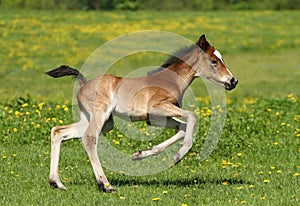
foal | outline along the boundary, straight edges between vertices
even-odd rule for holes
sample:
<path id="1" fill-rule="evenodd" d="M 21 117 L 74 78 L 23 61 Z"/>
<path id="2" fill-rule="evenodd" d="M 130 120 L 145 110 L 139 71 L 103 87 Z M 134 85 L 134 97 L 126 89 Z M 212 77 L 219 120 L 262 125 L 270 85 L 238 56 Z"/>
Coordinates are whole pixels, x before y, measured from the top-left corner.
<path id="1" fill-rule="evenodd" d="M 97 144 L 100 133 L 104 134 L 112 129 L 114 124 L 113 119 L 113 115 L 132 121 L 146 121 L 150 125 L 171 128 L 178 130 L 177 134 L 160 144 L 148 150 L 136 152 L 133 156 L 133 160 L 139 160 L 151 155 L 157 155 L 176 142 L 183 138 L 183 144 L 173 158 L 174 162 L 177 163 L 182 159 L 192 146 L 192 135 L 196 119 L 195 115 L 190 111 L 180 108 L 182 97 L 185 91 L 195 77 L 204 77 L 229 90 L 234 89 L 238 81 L 232 74 L 225 65 L 220 53 L 211 46 L 207 41 L 203 34 L 196 43 L 189 47 L 181 49 L 167 60 L 160 68 L 146 76 L 135 78 L 122 78 L 107 74 L 100 75 L 89 81 L 77 70 L 66 66 L 62 66 L 46 73 L 55 78 L 66 76 L 73 76 L 77 79 L 81 87 L 77 95 L 80 112 L 80 121 L 71 125 L 53 127 L 51 131 L 51 153 L 50 174 L 49 181 L 52 186 L 62 189 L 67 189 L 60 180 L 58 171 L 59 169 L 59 160 L 61 143 L 72 138 L 82 138 L 83 145 L 89 157 L 99 188 L 106 192 L 110 192 L 114 190 L 107 180 L 98 157 L 97 148 Z M 179 120 L 175 117 L 181 117 L 184 121 Z"/>

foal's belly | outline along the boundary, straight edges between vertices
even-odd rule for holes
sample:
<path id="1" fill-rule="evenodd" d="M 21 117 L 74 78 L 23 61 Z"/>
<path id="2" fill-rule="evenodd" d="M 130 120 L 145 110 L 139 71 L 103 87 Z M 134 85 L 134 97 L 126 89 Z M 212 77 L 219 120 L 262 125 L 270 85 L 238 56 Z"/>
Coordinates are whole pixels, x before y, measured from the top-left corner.
<path id="1" fill-rule="evenodd" d="M 148 115 L 143 113 L 144 114 L 138 113 L 133 113 L 135 112 L 129 113 L 123 113 L 115 111 L 114 110 L 113 115 L 114 115 L 119 117 L 125 120 L 130 121 L 146 121 L 148 119 Z"/>
<path id="2" fill-rule="evenodd" d="M 146 108 L 147 107 L 140 106 L 142 107 L 131 107 L 125 108 L 119 107 L 117 106 L 113 112 L 113 115 L 115 115 L 125 120 L 130 121 L 144 121 L 148 119 L 148 112 Z"/>

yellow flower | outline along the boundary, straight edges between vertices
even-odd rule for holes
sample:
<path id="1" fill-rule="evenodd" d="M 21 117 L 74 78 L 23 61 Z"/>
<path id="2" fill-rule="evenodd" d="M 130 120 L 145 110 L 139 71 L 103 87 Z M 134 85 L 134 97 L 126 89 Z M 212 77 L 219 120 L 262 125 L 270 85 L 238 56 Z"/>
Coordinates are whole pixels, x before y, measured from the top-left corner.
<path id="1" fill-rule="evenodd" d="M 115 140 L 113 140 L 113 143 L 117 145 L 121 144 L 120 143 L 119 141 Z"/>
<path id="2" fill-rule="evenodd" d="M 25 103 L 20 106 L 24 107 L 27 107 L 28 105 L 28 103 Z"/>
<path id="3" fill-rule="evenodd" d="M 164 191 L 161 193 L 166 194 L 168 193 L 168 191 Z"/>
<path id="4" fill-rule="evenodd" d="M 124 196 L 120 196 L 119 198 L 120 200 L 124 200 L 126 198 Z"/>
<path id="5" fill-rule="evenodd" d="M 294 176 L 296 177 L 300 175 L 300 173 L 295 173 Z"/>
<path id="6" fill-rule="evenodd" d="M 13 128 L 13 132 L 17 133 L 16 132 L 18 131 L 17 128 Z"/>
<path id="7" fill-rule="evenodd" d="M 159 201 L 161 199 L 157 197 L 155 197 L 151 199 L 153 200 L 151 201 Z"/>
<path id="8" fill-rule="evenodd" d="M 271 182 L 269 181 L 271 180 L 266 179 L 262 182 L 267 183 Z"/>
<path id="9" fill-rule="evenodd" d="M 246 204 L 248 202 L 246 201 L 241 201 L 241 204 Z"/>
<path id="10" fill-rule="evenodd" d="M 21 116 L 22 113 L 18 111 L 15 111 L 15 114 L 17 118 Z"/>
<path id="11" fill-rule="evenodd" d="M 42 125 L 38 124 L 37 123 L 36 128 L 40 128 L 41 126 Z"/>
<path id="12" fill-rule="evenodd" d="M 66 107 L 65 106 L 64 111 L 67 111 L 65 112 L 69 111 L 68 107 Z"/>
<path id="13" fill-rule="evenodd" d="M 241 157 L 242 155 L 242 153 L 237 153 L 237 156 Z"/>
<path id="14" fill-rule="evenodd" d="M 42 102 L 38 104 L 39 109 L 42 110 L 43 109 L 43 105 L 46 103 Z"/>
<path id="15" fill-rule="evenodd" d="M 228 185 L 229 183 L 229 181 L 224 181 L 223 180 L 222 185 Z"/>
<path id="16" fill-rule="evenodd" d="M 239 190 L 243 189 L 243 186 L 239 186 L 238 188 L 237 186 L 237 190 Z"/>
<path id="17" fill-rule="evenodd" d="M 181 206 L 188 206 L 188 205 L 183 203 Z"/>

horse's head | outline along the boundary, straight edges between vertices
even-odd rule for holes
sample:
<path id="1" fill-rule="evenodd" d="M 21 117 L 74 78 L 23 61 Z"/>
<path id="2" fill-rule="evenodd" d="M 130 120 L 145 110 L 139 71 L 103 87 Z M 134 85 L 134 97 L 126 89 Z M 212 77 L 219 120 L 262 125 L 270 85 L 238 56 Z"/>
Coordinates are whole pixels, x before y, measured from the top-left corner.
<path id="1" fill-rule="evenodd" d="M 238 82 L 238 81 L 229 70 L 226 66 L 219 51 L 217 50 L 213 47 L 207 41 L 205 37 L 205 35 L 202 35 L 196 44 L 204 51 L 206 55 L 203 55 L 202 65 L 200 66 L 199 70 L 196 75 L 199 76 L 203 77 L 219 85 L 223 86 L 226 90 L 231 90 L 235 88 Z"/>

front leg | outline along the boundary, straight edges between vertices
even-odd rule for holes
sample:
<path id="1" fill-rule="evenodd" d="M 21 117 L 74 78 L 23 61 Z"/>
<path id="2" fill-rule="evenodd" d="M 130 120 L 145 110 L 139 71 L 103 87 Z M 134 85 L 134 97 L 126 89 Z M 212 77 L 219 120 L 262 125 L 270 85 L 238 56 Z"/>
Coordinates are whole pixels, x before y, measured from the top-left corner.
<path id="1" fill-rule="evenodd" d="M 193 138 L 192 136 L 195 124 L 196 124 L 196 118 L 194 114 L 192 112 L 188 111 L 182 111 L 182 117 L 186 119 L 187 121 L 186 131 L 184 139 L 183 144 L 177 153 L 175 154 L 173 159 L 175 164 L 176 164 L 182 160 L 182 159 L 188 152 L 192 146 L 193 142 Z"/>
<path id="2" fill-rule="evenodd" d="M 144 151 L 139 151 L 133 154 L 132 160 L 140 160 L 149 156 L 157 155 L 164 151 L 167 148 L 181 139 L 185 136 L 185 132 L 181 130 L 180 131 L 175 134 L 175 135 L 158 145 L 153 147 L 152 149 Z"/>
<path id="3" fill-rule="evenodd" d="M 158 116 L 173 117 L 182 117 L 185 121 L 186 119 L 186 124 L 183 124 L 182 130 L 184 128 L 185 128 L 185 132 L 183 144 L 179 150 L 174 156 L 173 159 L 175 164 L 179 162 L 185 156 L 192 146 L 193 142 L 192 136 L 195 124 L 196 124 L 196 118 L 192 111 L 191 113 L 190 111 L 184 110 L 176 106 L 169 102 L 159 102 L 159 104 L 155 105 L 151 108 L 150 114 Z"/>

